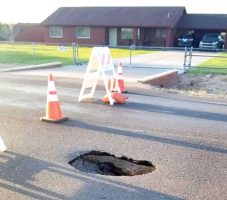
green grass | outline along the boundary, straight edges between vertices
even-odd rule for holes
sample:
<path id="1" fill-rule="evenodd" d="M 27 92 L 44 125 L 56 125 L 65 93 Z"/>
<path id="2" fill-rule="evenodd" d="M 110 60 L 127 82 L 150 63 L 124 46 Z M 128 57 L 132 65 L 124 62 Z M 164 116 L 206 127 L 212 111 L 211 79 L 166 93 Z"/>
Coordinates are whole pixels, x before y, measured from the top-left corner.
<path id="1" fill-rule="evenodd" d="M 41 64 L 51 62 L 55 62 L 59 61 L 63 63 L 63 65 L 71 65 L 73 62 L 72 58 L 73 50 L 71 46 L 68 47 L 67 51 L 60 51 L 59 46 L 55 45 L 35 45 L 29 44 L 7 43 L 0 43 L 0 63 L 5 64 L 24 65 L 37 64 Z M 78 52 L 78 61 L 82 63 L 88 62 L 89 58 L 92 48 L 88 47 L 79 47 Z M 111 48 L 113 49 L 110 49 L 112 57 L 115 58 L 128 57 L 130 53 L 128 49 Z M 144 50 L 134 50 L 132 55 L 145 54 L 149 53 L 152 51 Z"/>
<path id="2" fill-rule="evenodd" d="M 187 73 L 196 74 L 214 74 L 219 75 L 217 74 L 223 75 L 227 75 L 227 68 L 213 68 L 207 67 L 209 68 L 205 67 L 193 67 L 189 69 L 185 72 Z"/>
<path id="3" fill-rule="evenodd" d="M 212 58 L 206 61 L 195 67 L 190 68 L 187 72 L 187 73 L 200 74 L 227 74 L 227 59 L 227 53 L 223 53 L 219 55 L 223 57 L 226 57 L 226 58 Z"/>

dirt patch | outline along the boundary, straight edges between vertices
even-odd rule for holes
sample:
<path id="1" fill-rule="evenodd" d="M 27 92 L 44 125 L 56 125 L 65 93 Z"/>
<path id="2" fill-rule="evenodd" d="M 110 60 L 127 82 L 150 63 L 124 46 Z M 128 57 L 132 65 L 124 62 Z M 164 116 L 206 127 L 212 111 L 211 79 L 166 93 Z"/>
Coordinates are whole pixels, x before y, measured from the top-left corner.
<path id="1" fill-rule="evenodd" d="M 130 158 L 124 157 L 126 156 L 121 157 L 117 157 L 108 153 L 104 152 L 96 151 L 91 151 L 89 152 L 84 154 L 77 157 L 68 163 L 78 170 L 90 173 L 95 173 L 104 175 L 121 176 L 130 176 L 146 174 L 151 172 L 155 170 L 155 167 L 151 162 L 142 160 L 134 160 Z"/>
<path id="2" fill-rule="evenodd" d="M 223 98 L 227 99 L 227 75 L 207 75 L 187 74 L 182 74 L 177 77 L 176 81 L 171 87 L 167 88 L 153 87 L 159 90 L 161 89 L 176 93 L 183 94 L 198 96 L 207 97 L 212 97 Z"/>

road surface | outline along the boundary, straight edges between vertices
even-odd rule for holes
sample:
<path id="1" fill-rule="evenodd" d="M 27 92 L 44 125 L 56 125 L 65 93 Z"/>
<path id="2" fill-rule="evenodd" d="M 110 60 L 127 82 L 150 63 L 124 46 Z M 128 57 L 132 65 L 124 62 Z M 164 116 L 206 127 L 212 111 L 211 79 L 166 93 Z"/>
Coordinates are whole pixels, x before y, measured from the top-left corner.
<path id="1" fill-rule="evenodd" d="M 73 78 L 61 78 L 55 77 L 55 83 L 63 112 L 70 120 L 59 125 L 42 122 L 38 119 L 45 115 L 47 77 L 6 73 L 0 75 L 0 134 L 9 150 L 0 154 L 0 189 L 1 199 L 75 199 L 86 200 L 90 199 L 123 200 L 130 199 L 134 200 L 163 199 L 177 200 L 182 199 L 216 199 L 223 200 L 227 199 L 227 103 L 219 100 L 180 96 L 175 94 L 153 91 L 147 86 L 137 84 L 128 86 L 129 94 L 129 102 L 124 105 L 109 106 L 101 103 L 100 99 L 105 93 L 102 87 L 98 87 L 93 102 L 77 102 L 82 80 Z M 81 172 L 71 167 L 68 162 L 82 153 L 91 150 L 99 150 L 120 156 L 124 155 L 134 159 L 149 160 L 156 166 L 156 170 L 149 174 L 131 177 L 105 176 Z"/>

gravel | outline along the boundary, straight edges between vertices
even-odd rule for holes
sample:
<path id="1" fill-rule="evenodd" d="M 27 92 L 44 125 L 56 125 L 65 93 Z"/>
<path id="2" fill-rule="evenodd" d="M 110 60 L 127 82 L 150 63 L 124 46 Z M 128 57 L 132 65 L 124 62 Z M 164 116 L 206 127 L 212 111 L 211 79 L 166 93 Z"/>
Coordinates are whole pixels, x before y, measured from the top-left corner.
<path id="1" fill-rule="evenodd" d="M 227 76 L 225 75 L 213 75 L 211 74 L 207 75 L 187 74 L 182 74 L 180 75 L 179 75 L 176 81 L 172 87 L 164 89 L 174 93 L 185 94 L 189 95 L 207 97 L 218 98 L 222 98 L 226 99 L 227 97 Z"/>

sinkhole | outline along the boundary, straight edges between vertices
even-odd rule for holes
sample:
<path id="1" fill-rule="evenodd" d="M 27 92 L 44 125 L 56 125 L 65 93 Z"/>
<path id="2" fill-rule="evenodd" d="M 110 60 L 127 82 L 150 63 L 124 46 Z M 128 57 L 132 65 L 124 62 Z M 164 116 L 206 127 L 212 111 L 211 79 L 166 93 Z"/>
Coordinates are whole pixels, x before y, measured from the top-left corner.
<path id="1" fill-rule="evenodd" d="M 134 159 L 123 156 L 121 157 L 117 157 L 108 153 L 99 151 L 91 151 L 89 152 L 81 155 L 75 158 L 69 162 L 70 165 L 74 167 L 74 168 L 84 172 L 98 174 L 104 175 L 119 176 L 132 176 L 145 174 L 153 172 L 156 168 L 155 167 L 151 162 L 144 160 L 134 160 Z"/>

